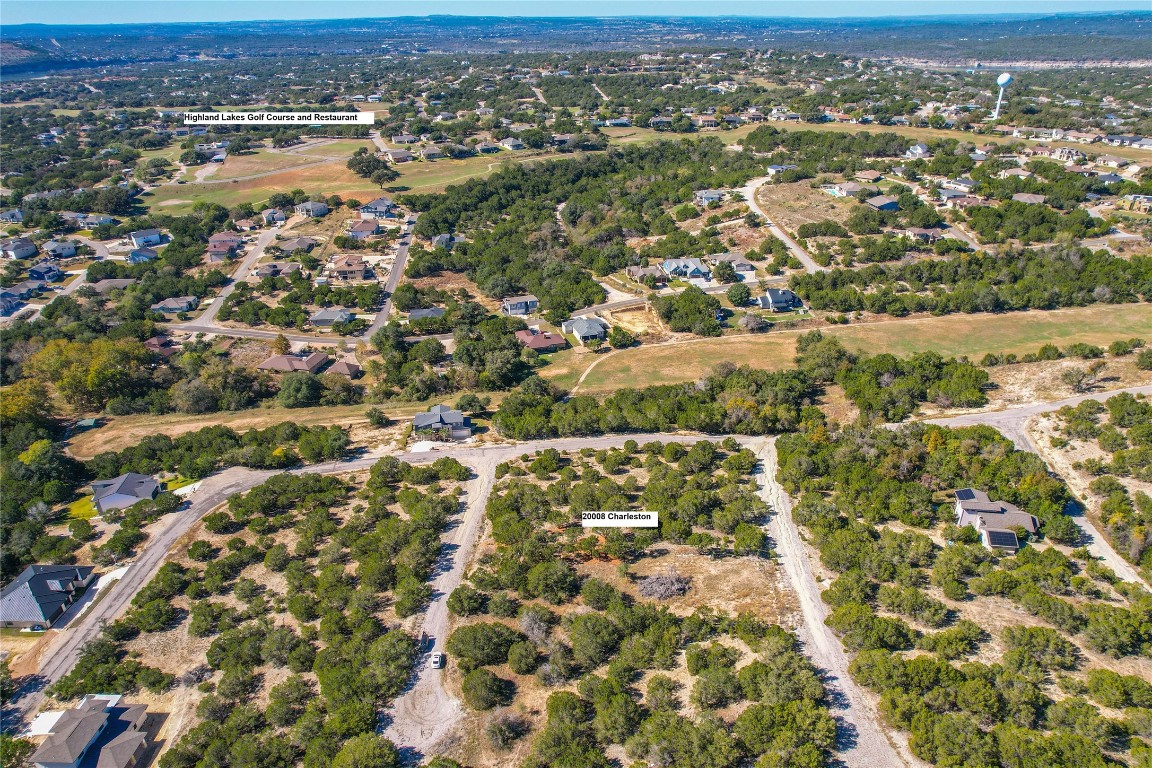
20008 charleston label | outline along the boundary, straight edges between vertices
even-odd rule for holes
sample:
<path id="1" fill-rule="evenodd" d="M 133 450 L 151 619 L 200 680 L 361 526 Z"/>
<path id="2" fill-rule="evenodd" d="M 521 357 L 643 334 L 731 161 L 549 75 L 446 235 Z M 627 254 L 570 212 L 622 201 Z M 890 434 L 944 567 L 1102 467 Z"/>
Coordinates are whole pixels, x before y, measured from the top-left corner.
<path id="1" fill-rule="evenodd" d="M 654 528 L 659 526 L 658 513 L 654 511 L 587 511 L 581 513 L 581 520 L 583 528 L 618 527 L 637 527 Z"/>

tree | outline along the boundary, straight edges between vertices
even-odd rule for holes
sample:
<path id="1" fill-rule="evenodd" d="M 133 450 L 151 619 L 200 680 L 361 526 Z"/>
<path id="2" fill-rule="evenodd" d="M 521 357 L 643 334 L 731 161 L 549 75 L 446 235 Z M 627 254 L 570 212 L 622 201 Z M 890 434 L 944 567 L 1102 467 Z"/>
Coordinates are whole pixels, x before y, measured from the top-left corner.
<path id="1" fill-rule="evenodd" d="M 277 355 L 287 355 L 291 350 L 291 344 L 287 338 L 287 337 L 282 334 L 278 334 L 274 340 L 272 346 L 272 351 Z"/>
<path id="2" fill-rule="evenodd" d="M 621 349 L 629 347 L 636 343 L 636 337 L 631 333 L 625 329 L 619 326 L 612 327 L 608 334 L 608 341 L 611 346 L 616 349 Z"/>
<path id="3" fill-rule="evenodd" d="M 723 261 L 715 265 L 712 275 L 717 282 L 724 283 L 734 283 L 739 279 L 734 267 L 730 262 Z"/>
<path id="4" fill-rule="evenodd" d="M 510 703 L 514 687 L 510 681 L 501 678 L 485 668 L 477 668 L 466 674 L 462 682 L 462 693 L 465 701 L 471 708 L 482 711 Z"/>
<path id="5" fill-rule="evenodd" d="M 397 768 L 400 764 L 398 752 L 392 742 L 373 733 L 361 733 L 346 741 L 331 763 L 332 768 Z"/>
<path id="6" fill-rule="evenodd" d="M 323 385 L 319 377 L 310 373 L 301 371 L 288 373 L 282 378 L 280 391 L 277 396 L 281 405 L 288 408 L 314 407 L 318 402 L 323 391 Z"/>
<path id="7" fill-rule="evenodd" d="M 727 292 L 727 297 L 734 306 L 739 307 L 746 305 L 751 298 L 751 292 L 748 286 L 743 283 L 737 283 L 729 288 Z"/>
<path id="8" fill-rule="evenodd" d="M 1061 375 L 1061 381 L 1078 393 L 1086 392 L 1094 388 L 1106 363 L 1100 359 L 1091 363 L 1086 369 L 1074 368 L 1063 371 Z"/>

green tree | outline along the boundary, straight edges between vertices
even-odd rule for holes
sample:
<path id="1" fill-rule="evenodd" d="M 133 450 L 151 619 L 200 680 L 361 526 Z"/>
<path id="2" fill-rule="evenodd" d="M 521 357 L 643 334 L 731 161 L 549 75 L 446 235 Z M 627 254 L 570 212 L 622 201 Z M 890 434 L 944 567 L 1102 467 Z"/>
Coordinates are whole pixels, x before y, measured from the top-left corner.
<path id="1" fill-rule="evenodd" d="M 400 764 L 398 752 L 391 741 L 372 733 L 361 733 L 346 741 L 337 753 L 331 764 L 333 768 L 397 768 Z"/>

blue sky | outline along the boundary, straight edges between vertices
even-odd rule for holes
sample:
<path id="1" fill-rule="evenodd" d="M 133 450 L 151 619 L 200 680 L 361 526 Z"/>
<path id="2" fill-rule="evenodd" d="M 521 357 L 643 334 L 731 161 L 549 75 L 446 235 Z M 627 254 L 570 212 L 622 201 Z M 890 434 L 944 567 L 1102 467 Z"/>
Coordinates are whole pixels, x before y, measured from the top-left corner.
<path id="1" fill-rule="evenodd" d="M 1121 10 L 1152 10 L 1151 0 L 804 0 L 585 0 L 577 3 L 534 0 L 414 0 L 382 3 L 342 0 L 193 0 L 3 0 L 3 23 L 95 24 L 157 22 L 380 17 L 435 14 L 517 16 L 695 16 L 724 15 L 817 17 L 1079 12 Z"/>

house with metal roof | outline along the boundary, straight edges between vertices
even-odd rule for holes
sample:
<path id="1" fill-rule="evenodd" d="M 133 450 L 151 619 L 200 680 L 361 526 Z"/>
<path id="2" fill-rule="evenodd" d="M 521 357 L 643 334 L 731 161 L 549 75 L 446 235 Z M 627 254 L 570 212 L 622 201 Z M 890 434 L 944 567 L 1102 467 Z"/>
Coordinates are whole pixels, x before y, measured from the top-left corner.
<path id="1" fill-rule="evenodd" d="M 0 627 L 28 628 L 35 626 L 50 627 L 94 580 L 93 567 L 87 566 L 34 564 L 29 566 L 0 592 Z"/>
<path id="2" fill-rule="evenodd" d="M 110 509 L 124 509 L 144 500 L 154 499 L 159 494 L 159 484 L 152 476 L 130 472 L 109 480 L 97 480 L 92 483 L 93 493 L 92 500 L 98 511 L 102 513 Z"/>
<path id="3" fill-rule="evenodd" d="M 981 541 L 987 549 L 1015 552 L 1020 548 L 1017 532 L 1021 530 L 1034 536 L 1039 526 L 1037 519 L 1008 502 L 991 500 L 986 491 L 970 488 L 962 488 L 955 492 L 956 525 L 960 527 L 970 526 L 979 532 Z"/>
<path id="4" fill-rule="evenodd" d="M 466 416 L 460 411 L 441 404 L 432 407 L 428 412 L 416 414 L 413 420 L 413 431 L 418 434 L 447 436 L 452 439 L 463 439 L 471 436 L 472 428 L 470 418 Z"/>

